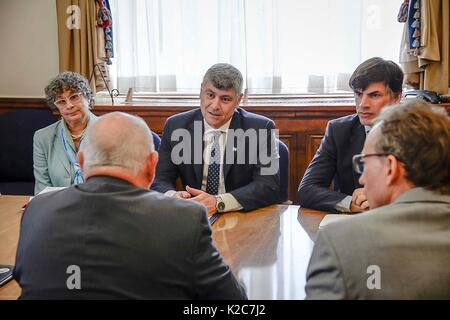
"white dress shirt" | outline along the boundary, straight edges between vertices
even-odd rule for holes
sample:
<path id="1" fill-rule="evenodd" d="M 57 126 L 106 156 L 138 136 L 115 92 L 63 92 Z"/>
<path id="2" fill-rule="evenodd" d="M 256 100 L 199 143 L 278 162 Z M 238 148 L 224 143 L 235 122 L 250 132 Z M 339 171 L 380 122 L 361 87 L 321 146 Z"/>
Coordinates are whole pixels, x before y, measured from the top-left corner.
<path id="1" fill-rule="evenodd" d="M 346 197 L 336 204 L 335 207 L 338 211 L 343 212 L 351 212 L 350 206 L 351 207 L 352 196 L 346 196 Z M 365 125 L 364 126 L 366 135 L 366 137 L 369 132 L 371 128 L 371 126 Z"/>
<path id="2" fill-rule="evenodd" d="M 221 131 L 222 133 L 219 138 L 220 156 L 220 172 L 219 183 L 218 196 L 220 196 L 226 207 L 221 212 L 240 210 L 243 208 L 242 206 L 231 193 L 227 193 L 225 186 L 225 182 L 223 168 L 225 148 L 228 134 L 228 130 L 231 122 L 231 117 L 230 120 L 223 125 L 219 128 L 215 129 L 208 124 L 204 119 L 204 131 L 203 140 L 205 141 L 203 153 L 203 172 L 202 179 L 201 190 L 205 191 L 206 189 L 208 173 L 208 168 L 210 161 L 211 153 L 211 149 L 213 142 L 213 131 Z M 171 196 L 175 195 L 176 191 L 172 190 L 168 190 L 165 194 Z"/>

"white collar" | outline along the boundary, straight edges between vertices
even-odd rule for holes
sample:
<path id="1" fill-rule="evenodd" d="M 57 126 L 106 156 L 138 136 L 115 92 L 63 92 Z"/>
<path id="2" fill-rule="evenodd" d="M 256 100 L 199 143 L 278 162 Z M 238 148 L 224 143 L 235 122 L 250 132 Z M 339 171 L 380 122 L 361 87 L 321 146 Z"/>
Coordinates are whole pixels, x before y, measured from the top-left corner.
<path id="1" fill-rule="evenodd" d="M 205 131 L 204 132 L 205 135 L 207 135 L 215 131 L 220 131 L 224 133 L 225 133 L 228 131 L 232 118 L 232 116 L 227 122 L 220 127 L 216 129 L 211 126 L 203 119 Z"/>

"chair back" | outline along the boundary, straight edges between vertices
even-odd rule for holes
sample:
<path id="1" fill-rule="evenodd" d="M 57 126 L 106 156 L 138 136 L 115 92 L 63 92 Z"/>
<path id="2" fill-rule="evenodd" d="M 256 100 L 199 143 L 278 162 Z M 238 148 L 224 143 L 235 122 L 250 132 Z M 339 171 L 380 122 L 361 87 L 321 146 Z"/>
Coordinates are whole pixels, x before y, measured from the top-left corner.
<path id="1" fill-rule="evenodd" d="M 279 157 L 280 173 L 280 198 L 279 202 L 282 203 L 288 200 L 288 183 L 289 177 L 289 152 L 288 148 L 281 140 L 277 139 L 277 140 L 279 152 L 280 159 Z"/>
<path id="2" fill-rule="evenodd" d="M 157 151 L 159 150 L 160 142 L 161 144 L 161 139 L 155 132 L 151 131 L 152 135 L 155 148 L 156 152 Z"/>
<path id="3" fill-rule="evenodd" d="M 0 114 L 0 194 L 23 195 L 34 195 L 33 151 L 33 136 L 36 131 L 57 121 L 49 109 L 20 108 Z"/>

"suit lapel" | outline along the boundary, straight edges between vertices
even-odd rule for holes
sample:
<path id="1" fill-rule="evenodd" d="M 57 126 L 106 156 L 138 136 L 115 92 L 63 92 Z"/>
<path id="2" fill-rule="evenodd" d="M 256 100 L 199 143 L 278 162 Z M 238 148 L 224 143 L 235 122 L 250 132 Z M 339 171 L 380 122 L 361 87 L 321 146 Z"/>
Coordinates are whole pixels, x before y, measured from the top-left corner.
<path id="1" fill-rule="evenodd" d="M 70 167 L 70 163 L 65 152 L 64 146 L 61 140 L 61 131 L 63 127 L 63 124 L 61 119 L 61 122 L 58 124 L 54 133 L 55 134 L 54 141 L 54 149 L 56 152 L 61 163 L 70 175 L 71 172 Z"/>
<path id="2" fill-rule="evenodd" d="M 358 117 L 356 117 L 357 121 L 357 124 L 353 127 L 350 144 L 351 150 L 351 154 L 353 155 L 360 154 L 363 148 L 366 136 L 364 127 L 360 122 Z M 353 169 L 352 171 L 355 186 L 358 188 L 362 187 L 361 186 L 358 181 L 360 176 L 361 175 L 357 174 Z"/>
<path id="3" fill-rule="evenodd" d="M 190 125 L 188 129 L 191 135 L 191 163 L 194 165 L 190 166 L 193 168 L 196 183 L 194 187 L 200 189 L 202 181 L 203 173 L 203 166 L 204 162 L 203 159 L 204 141 L 203 137 L 204 133 L 204 128 L 203 117 L 200 108 L 195 115 L 194 120 Z M 195 144 L 198 144 L 200 142 L 197 140 L 201 140 L 201 155 L 195 155 Z M 195 128 L 200 128 L 199 123 L 201 123 L 201 131 L 200 133 L 195 134 Z M 196 121 L 197 125 L 194 125 Z"/>
<path id="4" fill-rule="evenodd" d="M 233 141 L 233 163 L 227 163 L 226 158 L 226 150 L 227 150 L 226 146 L 228 142 L 228 141 L 225 142 L 225 147 L 223 159 L 224 163 L 223 165 L 224 181 L 226 181 L 227 176 L 234 162 L 235 164 L 236 162 L 236 151 L 235 153 L 237 142 L 239 141 Z M 242 128 L 241 121 L 241 116 L 240 118 L 239 113 L 236 109 L 233 115 L 233 117 L 230 123 L 229 130 L 231 129 L 235 130 L 241 128 Z M 237 139 L 241 139 L 243 138 L 240 134 L 237 138 Z M 227 140 L 228 140 L 228 134 L 227 136 Z"/>

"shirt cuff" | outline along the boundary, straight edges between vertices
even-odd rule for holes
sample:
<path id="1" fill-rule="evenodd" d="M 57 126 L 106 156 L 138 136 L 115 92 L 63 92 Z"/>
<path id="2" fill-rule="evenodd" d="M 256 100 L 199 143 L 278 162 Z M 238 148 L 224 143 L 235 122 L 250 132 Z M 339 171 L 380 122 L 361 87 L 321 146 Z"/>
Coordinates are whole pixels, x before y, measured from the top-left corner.
<path id="1" fill-rule="evenodd" d="M 243 209 L 243 208 L 241 205 L 231 193 L 227 193 L 223 194 L 219 194 L 218 196 L 220 196 L 225 205 L 225 209 L 220 212 L 237 211 Z"/>
<path id="2" fill-rule="evenodd" d="M 341 212 L 351 212 L 350 207 L 352 199 L 352 197 L 351 196 L 347 196 L 335 205 L 336 210 L 337 210 Z"/>
<path id="3" fill-rule="evenodd" d="M 171 197 L 175 195 L 177 191 L 173 190 L 169 190 L 164 193 L 167 197 L 168 196 Z"/>

